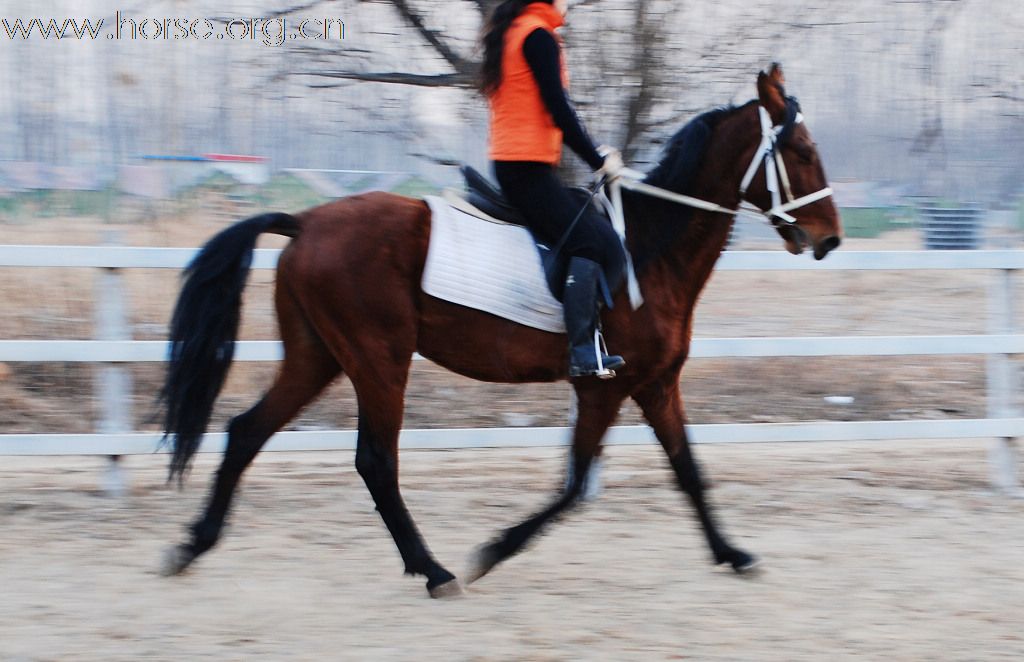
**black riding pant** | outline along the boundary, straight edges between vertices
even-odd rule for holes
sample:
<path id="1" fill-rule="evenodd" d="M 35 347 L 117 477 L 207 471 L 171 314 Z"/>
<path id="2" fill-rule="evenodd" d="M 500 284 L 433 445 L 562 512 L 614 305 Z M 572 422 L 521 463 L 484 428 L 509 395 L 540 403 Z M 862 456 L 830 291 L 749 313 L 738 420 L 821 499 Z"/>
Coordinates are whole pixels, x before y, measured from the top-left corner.
<path id="1" fill-rule="evenodd" d="M 506 198 L 525 216 L 530 230 L 542 241 L 553 249 L 557 246 L 576 217 L 584 200 L 575 199 L 556 176 L 553 166 L 545 163 L 528 161 L 493 161 L 495 175 Z M 592 201 L 565 239 L 559 252 L 566 257 L 582 257 L 600 264 L 610 284 L 614 288 L 624 271 L 625 257 L 620 239 L 610 224 L 593 208 L 596 201 Z"/>

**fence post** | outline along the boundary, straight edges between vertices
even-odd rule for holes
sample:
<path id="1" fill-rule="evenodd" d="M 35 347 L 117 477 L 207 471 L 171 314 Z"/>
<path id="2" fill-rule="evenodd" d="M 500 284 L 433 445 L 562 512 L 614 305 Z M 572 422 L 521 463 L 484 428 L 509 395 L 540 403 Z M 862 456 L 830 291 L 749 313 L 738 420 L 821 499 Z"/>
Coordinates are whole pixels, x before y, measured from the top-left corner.
<path id="1" fill-rule="evenodd" d="M 1015 416 L 1018 376 L 1011 356 L 1006 354 L 988 354 L 986 358 L 987 392 L 987 414 L 989 418 L 1005 418 Z M 1013 334 L 1015 325 L 1014 294 L 1014 281 L 1015 271 L 1011 269 L 997 269 L 990 287 L 989 302 L 989 334 Z M 996 489 L 1017 496 L 1024 496 L 1018 480 L 1018 453 L 1016 437 L 997 438 L 989 452 L 991 482 Z"/>
<path id="2" fill-rule="evenodd" d="M 100 402 L 101 416 L 97 431 L 102 434 L 114 434 L 132 431 L 131 387 L 131 377 L 128 369 L 116 363 L 107 363 L 99 365 L 97 379 L 97 395 Z M 96 282 L 96 339 L 110 341 L 131 340 L 131 335 L 126 323 L 125 300 L 121 273 L 118 268 L 107 267 L 101 270 Z M 104 483 L 105 492 L 111 496 L 122 496 L 126 491 L 126 482 L 120 466 L 120 456 L 109 456 L 108 468 Z M 116 245 L 120 244 L 118 232 L 109 231 L 104 233 L 104 245 Z"/>

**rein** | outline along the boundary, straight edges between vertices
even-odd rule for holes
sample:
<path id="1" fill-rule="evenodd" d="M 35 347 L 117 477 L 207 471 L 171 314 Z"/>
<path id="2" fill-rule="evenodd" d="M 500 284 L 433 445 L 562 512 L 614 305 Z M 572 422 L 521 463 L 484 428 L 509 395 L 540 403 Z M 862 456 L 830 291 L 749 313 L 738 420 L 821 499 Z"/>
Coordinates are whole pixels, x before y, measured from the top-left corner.
<path id="1" fill-rule="evenodd" d="M 781 223 L 794 224 L 798 221 L 789 212 L 833 195 L 833 191 L 829 186 L 798 198 L 793 197 L 788 174 L 778 146 L 779 135 L 784 131 L 786 125 L 772 125 L 770 115 L 764 107 L 759 104 L 758 109 L 762 132 L 761 141 L 741 182 L 739 190 L 741 203 L 747 202 L 748 207 L 765 216 L 768 222 L 777 227 Z M 730 208 L 708 201 L 667 190 L 644 182 L 645 174 L 625 167 L 607 186 L 610 193 L 610 201 L 605 201 L 614 228 L 619 235 L 625 248 L 625 221 L 621 198 L 621 188 L 626 188 L 633 191 L 701 210 L 735 216 L 741 208 Z M 767 187 L 771 196 L 772 207 L 765 211 L 746 201 L 744 197 L 751 182 L 763 163 L 765 170 Z M 627 285 L 632 309 L 638 308 L 643 302 L 630 254 L 626 249 L 627 269 Z M 793 123 L 801 123 L 803 119 L 802 113 L 797 112 Z M 782 203 L 783 192 L 787 201 Z"/>

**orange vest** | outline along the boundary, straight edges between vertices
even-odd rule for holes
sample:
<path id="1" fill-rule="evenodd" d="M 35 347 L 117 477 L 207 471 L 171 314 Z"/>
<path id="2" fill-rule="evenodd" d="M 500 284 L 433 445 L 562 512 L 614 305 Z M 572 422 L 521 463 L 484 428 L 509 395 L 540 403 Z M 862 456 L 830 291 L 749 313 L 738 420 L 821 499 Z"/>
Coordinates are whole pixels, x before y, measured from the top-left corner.
<path id="1" fill-rule="evenodd" d="M 523 43 L 528 35 L 538 28 L 546 29 L 560 42 L 553 30 L 564 23 L 563 17 L 551 4 L 536 2 L 528 5 L 512 23 L 505 34 L 501 68 L 501 82 L 489 99 L 491 115 L 489 156 L 493 160 L 518 161 L 535 161 L 556 164 L 560 161 L 562 145 L 562 132 L 555 124 L 541 97 L 538 85 L 522 51 Z M 563 57 L 560 62 L 563 85 L 568 86 L 568 76 Z"/>

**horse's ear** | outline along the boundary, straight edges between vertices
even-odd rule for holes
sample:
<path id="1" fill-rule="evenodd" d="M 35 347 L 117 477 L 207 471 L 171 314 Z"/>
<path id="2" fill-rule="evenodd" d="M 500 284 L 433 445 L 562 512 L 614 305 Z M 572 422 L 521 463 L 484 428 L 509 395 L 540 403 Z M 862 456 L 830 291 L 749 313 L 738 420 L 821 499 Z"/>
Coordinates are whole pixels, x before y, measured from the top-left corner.
<path id="1" fill-rule="evenodd" d="M 763 71 L 759 73 L 757 83 L 758 94 L 760 102 L 769 113 L 775 125 L 784 123 L 786 115 L 786 107 L 783 72 L 778 63 L 773 63 L 767 73 Z"/>

